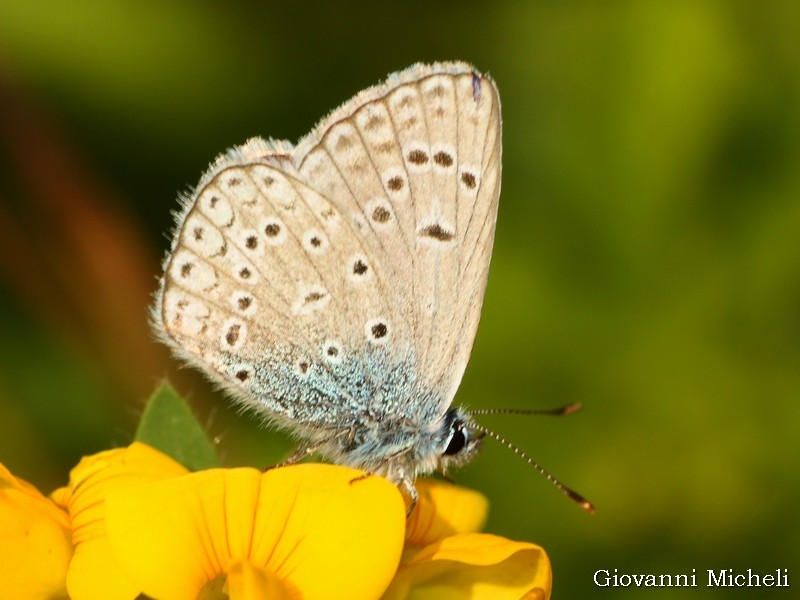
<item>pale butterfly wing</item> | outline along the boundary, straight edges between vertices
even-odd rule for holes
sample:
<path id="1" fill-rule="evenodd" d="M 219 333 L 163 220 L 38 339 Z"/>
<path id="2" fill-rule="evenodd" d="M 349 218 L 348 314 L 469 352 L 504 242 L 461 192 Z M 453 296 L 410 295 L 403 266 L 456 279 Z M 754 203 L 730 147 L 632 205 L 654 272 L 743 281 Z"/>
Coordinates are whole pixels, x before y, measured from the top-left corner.
<path id="1" fill-rule="evenodd" d="M 387 365 L 403 363 L 399 356 L 390 356 L 382 337 L 368 337 L 367 326 L 401 327 L 403 321 L 394 315 L 385 281 L 358 234 L 331 202 L 298 179 L 290 163 L 280 158 L 281 147 L 255 139 L 219 160 L 187 206 L 165 272 L 155 314 L 167 339 L 189 363 L 198 363 L 242 400 L 295 427 L 304 423 L 333 427 L 342 420 L 341 406 L 362 411 L 374 385 L 369 378 L 374 365 L 356 360 L 356 351 Z M 361 316 L 373 315 L 369 324 Z M 371 353 L 363 348 L 372 343 Z M 363 321 L 358 329 L 351 324 Z"/>
<path id="2" fill-rule="evenodd" d="M 499 198 L 501 162 L 501 122 L 499 97 L 494 83 L 463 62 L 424 66 L 418 65 L 390 77 L 384 85 L 364 91 L 332 113 L 298 144 L 299 172 L 361 225 L 371 251 L 392 279 L 391 290 L 413 332 L 417 373 L 425 386 L 436 391 L 442 413 L 449 406 L 465 370 L 476 333 L 487 280 Z"/>
<path id="3" fill-rule="evenodd" d="M 477 328 L 489 266 L 500 185 L 500 107 L 495 84 L 464 63 L 416 65 L 390 77 L 385 84 L 363 91 L 327 117 L 295 147 L 286 142 L 251 141 L 219 158 L 184 205 L 153 313 L 156 330 L 187 361 L 201 367 L 241 400 L 308 438 L 320 437 L 319 430 L 347 427 L 363 413 L 405 413 L 428 421 L 447 410 L 465 369 Z M 428 405 L 412 412 L 407 404 L 419 401 Z"/>

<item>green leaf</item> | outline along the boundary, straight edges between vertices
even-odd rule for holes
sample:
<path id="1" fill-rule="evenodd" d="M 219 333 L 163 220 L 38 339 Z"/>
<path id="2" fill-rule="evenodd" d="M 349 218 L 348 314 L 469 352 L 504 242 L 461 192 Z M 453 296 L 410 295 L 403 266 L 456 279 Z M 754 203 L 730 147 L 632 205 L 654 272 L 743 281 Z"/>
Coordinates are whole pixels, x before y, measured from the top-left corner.
<path id="1" fill-rule="evenodd" d="M 215 447 L 185 401 L 166 383 L 155 390 L 147 403 L 135 435 L 135 440 L 149 445 L 163 452 L 193 471 L 221 466 L 220 460 Z"/>

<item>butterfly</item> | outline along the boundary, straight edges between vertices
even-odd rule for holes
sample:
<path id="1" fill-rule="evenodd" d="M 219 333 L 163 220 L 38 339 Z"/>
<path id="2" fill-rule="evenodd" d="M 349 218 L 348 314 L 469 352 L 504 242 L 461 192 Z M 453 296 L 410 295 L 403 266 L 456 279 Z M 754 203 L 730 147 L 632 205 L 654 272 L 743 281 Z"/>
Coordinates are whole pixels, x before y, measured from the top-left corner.
<path id="1" fill-rule="evenodd" d="M 302 445 L 291 461 L 315 452 L 328 461 L 384 476 L 405 490 L 416 504 L 415 477 L 466 463 L 478 451 L 483 433 L 464 409 L 451 406 L 473 347 L 489 272 L 501 184 L 502 124 L 499 93 L 493 80 L 462 61 L 414 65 L 361 92 L 325 117 L 298 144 L 254 138 L 218 157 L 183 203 L 152 311 L 153 328 L 178 356 L 222 386 L 236 402 L 296 436 Z"/>

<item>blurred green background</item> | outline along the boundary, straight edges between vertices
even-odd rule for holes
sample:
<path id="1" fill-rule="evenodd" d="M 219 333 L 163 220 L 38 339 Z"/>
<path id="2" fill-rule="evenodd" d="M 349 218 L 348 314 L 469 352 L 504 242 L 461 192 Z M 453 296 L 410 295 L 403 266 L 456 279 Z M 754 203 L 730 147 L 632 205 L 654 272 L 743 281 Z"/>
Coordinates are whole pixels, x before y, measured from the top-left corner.
<path id="1" fill-rule="evenodd" d="M 464 2 L 336 3 L 143 1 L 23 2 L 0 2 L 0 461 L 47 492 L 62 483 L 81 455 L 129 443 L 143 401 L 162 377 L 169 376 L 219 442 L 226 464 L 272 465 L 288 451 L 287 439 L 235 414 L 199 375 L 181 368 L 151 339 L 146 316 L 180 191 L 190 188 L 215 155 L 255 134 L 297 140 L 323 115 L 361 89 L 416 61 L 465 59 L 497 79 L 504 110 L 504 177 L 492 270 L 477 344 L 456 401 L 475 407 L 551 407 L 580 400 L 585 410 L 569 418 L 490 416 L 481 421 L 512 440 L 597 505 L 597 515 L 587 516 L 506 449 L 492 443 L 456 479 L 487 494 L 493 510 L 486 530 L 543 544 L 553 560 L 555 598 L 746 598 L 755 590 L 694 589 L 651 591 L 595 588 L 591 575 L 602 568 L 628 573 L 686 573 L 696 569 L 702 587 L 706 569 L 789 570 L 795 591 L 800 577 L 800 362 L 800 3 L 785 1 Z M 791 590 L 761 590 L 758 597 L 790 597 Z"/>

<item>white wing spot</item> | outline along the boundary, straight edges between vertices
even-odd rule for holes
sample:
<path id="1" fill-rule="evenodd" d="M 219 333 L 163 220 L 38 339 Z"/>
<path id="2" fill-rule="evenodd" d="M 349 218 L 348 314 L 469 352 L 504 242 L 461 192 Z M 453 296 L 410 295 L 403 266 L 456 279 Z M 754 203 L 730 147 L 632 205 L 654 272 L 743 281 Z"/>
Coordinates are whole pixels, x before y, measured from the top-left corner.
<path id="1" fill-rule="evenodd" d="M 276 182 L 275 172 L 274 169 L 261 165 L 254 165 L 249 168 L 250 175 L 256 183 L 258 185 L 265 190 L 270 189 Z"/>
<path id="2" fill-rule="evenodd" d="M 295 370 L 300 377 L 304 379 L 308 377 L 311 369 L 312 365 L 308 358 L 302 357 L 296 360 L 294 364 Z"/>
<path id="3" fill-rule="evenodd" d="M 240 247 L 244 249 L 246 253 L 252 256 L 264 256 L 264 246 L 258 232 L 253 229 L 243 229 L 238 235 Z"/>
<path id="4" fill-rule="evenodd" d="M 365 205 L 366 215 L 373 224 L 380 228 L 392 227 L 394 216 L 391 205 L 386 199 L 378 198 L 369 202 Z"/>
<path id="5" fill-rule="evenodd" d="M 316 229 L 310 229 L 303 234 L 303 245 L 307 252 L 311 254 L 322 254 L 329 248 L 329 242 L 327 238 L 323 233 Z"/>
<path id="6" fill-rule="evenodd" d="M 405 149 L 404 156 L 410 172 L 419 173 L 428 171 L 431 167 L 431 159 L 430 148 L 426 145 L 420 142 L 413 142 Z"/>
<path id="7" fill-rule="evenodd" d="M 232 198 L 232 199 L 240 204 L 247 205 L 252 205 L 255 201 L 257 190 L 255 186 L 243 169 L 230 169 L 226 171 L 220 176 L 222 187 Z"/>
<path id="8" fill-rule="evenodd" d="M 184 335 L 196 337 L 204 333 L 206 326 L 205 322 L 210 315 L 210 310 L 206 305 L 195 298 L 182 292 L 170 289 L 165 292 L 164 299 L 164 323 L 174 327 Z"/>
<path id="9" fill-rule="evenodd" d="M 444 244 L 448 245 L 455 237 L 454 227 L 441 220 L 427 219 L 417 231 L 418 238 L 420 242 L 436 247 L 440 247 Z"/>
<path id="10" fill-rule="evenodd" d="M 240 385 L 245 384 L 252 379 L 254 374 L 254 370 L 252 366 L 248 364 L 240 364 L 236 365 L 231 365 L 230 371 L 234 378 L 238 381 Z"/>
<path id="11" fill-rule="evenodd" d="M 257 310 L 257 302 L 253 295 L 245 291 L 236 291 L 231 295 L 230 302 L 234 310 L 245 316 L 252 316 Z"/>
<path id="12" fill-rule="evenodd" d="M 410 87 L 400 87 L 391 95 L 391 104 L 397 109 L 407 112 L 412 112 L 416 110 L 414 105 L 415 93 Z"/>
<path id="13" fill-rule="evenodd" d="M 294 211 L 296 207 L 296 194 L 284 177 L 273 168 L 269 168 L 263 165 L 258 165 L 252 168 L 251 173 L 258 185 L 261 193 L 269 202 L 283 210 L 290 212 Z"/>
<path id="14" fill-rule="evenodd" d="M 439 172 L 448 173 L 452 172 L 456 169 L 457 155 L 454 146 L 447 144 L 436 144 L 431 148 L 434 169 Z"/>
<path id="15" fill-rule="evenodd" d="M 224 349 L 233 350 L 238 350 L 243 345 L 247 335 L 247 325 L 239 319 L 231 318 L 226 320 L 222 327 L 220 339 L 221 344 Z"/>
<path id="16" fill-rule="evenodd" d="M 463 165 L 459 167 L 459 181 L 462 186 L 471 192 L 474 192 L 478 187 L 479 183 L 478 170 L 471 166 L 467 165 Z"/>
<path id="17" fill-rule="evenodd" d="M 232 271 L 233 277 L 239 282 L 251 285 L 257 284 L 259 280 L 259 276 L 258 272 L 253 265 L 248 262 L 242 261 L 235 264 Z"/>
<path id="18" fill-rule="evenodd" d="M 317 285 L 306 285 L 301 286 L 299 295 L 292 308 L 294 313 L 300 315 L 307 315 L 315 311 L 323 310 L 331 300 L 331 296 L 324 287 Z"/>
<path id="19" fill-rule="evenodd" d="M 372 269 L 368 260 L 363 254 L 356 254 L 348 260 L 347 272 L 347 276 L 350 281 L 356 283 L 360 283 L 369 280 L 372 276 Z"/>
<path id="20" fill-rule="evenodd" d="M 211 289 L 217 282 L 216 271 L 207 263 L 200 260 L 191 252 L 184 250 L 180 250 L 175 255 L 172 260 L 170 268 L 170 276 L 182 286 L 196 293 L 200 293 Z"/>
<path id="21" fill-rule="evenodd" d="M 207 257 L 224 255 L 226 251 L 226 247 L 224 238 L 220 230 L 204 217 L 192 212 L 185 222 L 182 231 L 184 245 L 201 255 Z"/>
<path id="22" fill-rule="evenodd" d="M 408 184 L 404 169 L 393 167 L 385 170 L 382 174 L 382 180 L 387 193 L 395 200 L 405 200 L 408 196 Z"/>
<path id="23" fill-rule="evenodd" d="M 316 215 L 322 220 L 329 229 L 333 229 L 337 228 L 341 220 L 341 216 L 337 210 L 328 202 L 323 202 L 314 207 Z"/>
<path id="24" fill-rule="evenodd" d="M 343 358 L 343 348 L 340 342 L 333 340 L 326 340 L 322 346 L 322 352 L 321 352 L 323 360 L 330 364 L 340 364 Z"/>
<path id="25" fill-rule="evenodd" d="M 197 201 L 201 210 L 210 220 L 214 224 L 220 227 L 228 227 L 232 225 L 235 219 L 232 207 L 226 197 L 214 186 L 210 185 L 203 190 Z"/>
<path id="26" fill-rule="evenodd" d="M 264 233 L 267 243 L 271 245 L 279 245 L 285 242 L 287 235 L 287 230 L 285 225 L 281 219 L 274 216 L 264 220 L 260 228 Z"/>
<path id="27" fill-rule="evenodd" d="M 365 333 L 368 341 L 375 344 L 382 345 L 386 343 L 390 336 L 390 330 L 388 321 L 381 317 L 369 319 L 365 325 Z"/>

